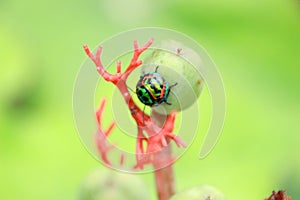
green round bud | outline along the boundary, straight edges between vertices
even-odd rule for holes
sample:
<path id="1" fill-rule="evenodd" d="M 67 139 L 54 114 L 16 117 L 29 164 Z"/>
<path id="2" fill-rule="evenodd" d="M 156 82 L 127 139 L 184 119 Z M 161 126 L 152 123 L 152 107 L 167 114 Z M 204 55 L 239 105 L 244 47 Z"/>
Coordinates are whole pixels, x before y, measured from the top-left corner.
<path id="1" fill-rule="evenodd" d="M 79 194 L 79 200 L 139 200 L 144 199 L 149 200 L 149 194 L 143 182 L 137 175 L 120 173 L 114 171 L 102 170 L 96 170 L 88 175 L 83 181 L 80 187 Z"/>
<path id="2" fill-rule="evenodd" d="M 189 48 L 178 42 L 172 40 L 168 40 L 162 42 L 160 46 L 152 52 L 149 56 L 145 58 L 143 67 L 142 68 L 142 72 L 145 73 L 153 72 L 158 65 L 157 72 L 158 73 L 163 76 L 170 86 L 175 85 L 171 89 L 171 91 L 167 100 L 171 105 L 164 103 L 157 107 L 153 107 L 154 110 L 162 114 L 169 114 L 173 110 L 181 111 L 187 108 L 193 104 L 197 99 L 200 94 L 203 85 L 203 81 L 200 73 L 203 73 L 201 57 L 200 59 L 199 55 L 195 51 Z"/>
<path id="3" fill-rule="evenodd" d="M 215 188 L 211 186 L 207 185 L 202 185 L 204 186 L 200 186 L 192 188 L 174 195 L 170 200 L 211 200 L 226 200 L 225 195 L 221 192 Z"/>

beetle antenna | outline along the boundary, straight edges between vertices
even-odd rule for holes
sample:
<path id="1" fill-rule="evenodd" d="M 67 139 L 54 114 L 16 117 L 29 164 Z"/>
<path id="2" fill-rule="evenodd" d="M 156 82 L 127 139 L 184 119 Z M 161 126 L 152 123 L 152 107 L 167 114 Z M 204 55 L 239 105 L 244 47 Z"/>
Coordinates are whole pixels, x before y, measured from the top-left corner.
<path id="1" fill-rule="evenodd" d="M 178 84 L 177 81 L 176 83 L 172 85 L 169 87 L 170 89 Z"/>
<path id="2" fill-rule="evenodd" d="M 156 66 L 155 73 L 157 73 L 157 71 L 159 67 L 160 66 Z"/>

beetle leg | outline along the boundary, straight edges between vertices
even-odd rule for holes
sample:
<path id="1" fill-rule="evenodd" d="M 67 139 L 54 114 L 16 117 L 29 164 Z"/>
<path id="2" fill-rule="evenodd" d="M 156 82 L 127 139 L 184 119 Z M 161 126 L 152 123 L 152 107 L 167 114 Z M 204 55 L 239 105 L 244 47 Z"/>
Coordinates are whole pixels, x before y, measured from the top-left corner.
<path id="1" fill-rule="evenodd" d="M 173 104 L 166 101 L 164 102 L 168 105 L 172 105 Z"/>
<path id="2" fill-rule="evenodd" d="M 127 88 L 132 92 L 136 94 L 137 93 L 133 90 L 126 84 Z"/>
<path id="3" fill-rule="evenodd" d="M 142 117 L 143 117 L 143 125 L 145 128 L 145 123 L 144 116 L 145 112 L 144 114 L 146 105 L 144 105 Z"/>

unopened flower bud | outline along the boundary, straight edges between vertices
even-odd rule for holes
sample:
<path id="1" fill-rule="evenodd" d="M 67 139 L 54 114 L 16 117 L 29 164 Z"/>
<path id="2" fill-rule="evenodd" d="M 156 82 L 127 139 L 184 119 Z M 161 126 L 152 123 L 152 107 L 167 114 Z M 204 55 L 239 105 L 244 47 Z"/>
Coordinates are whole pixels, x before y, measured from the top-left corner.
<path id="1" fill-rule="evenodd" d="M 79 193 L 79 200 L 139 200 L 144 199 L 149 200 L 149 195 L 147 190 L 144 184 L 140 178 L 136 175 L 120 173 L 109 170 L 96 170 L 87 176 L 83 181 L 80 188 Z"/>
<path id="2" fill-rule="evenodd" d="M 174 195 L 170 200 L 226 200 L 225 195 L 217 189 L 211 186 L 207 185 L 202 185 L 204 186 L 200 186 L 192 188 Z"/>
<path id="3" fill-rule="evenodd" d="M 171 104 L 165 103 L 153 108 L 156 111 L 162 114 L 169 114 L 173 110 L 181 111 L 187 108 L 193 104 L 197 99 L 201 91 L 203 84 L 203 80 L 201 75 L 203 75 L 202 63 L 201 59 L 197 53 L 193 50 L 189 48 L 178 42 L 172 40 L 168 40 L 162 42 L 158 49 L 153 50 L 153 52 L 145 59 L 144 64 L 142 68 L 142 73 L 146 73 L 153 72 L 158 66 L 157 71 L 168 83 L 171 91 L 166 101 Z"/>

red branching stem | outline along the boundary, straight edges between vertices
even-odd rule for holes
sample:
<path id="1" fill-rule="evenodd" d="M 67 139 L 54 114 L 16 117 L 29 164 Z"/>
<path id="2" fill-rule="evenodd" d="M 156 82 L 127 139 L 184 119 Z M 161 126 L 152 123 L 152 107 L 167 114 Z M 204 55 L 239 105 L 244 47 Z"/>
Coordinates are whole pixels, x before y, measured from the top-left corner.
<path id="1" fill-rule="evenodd" d="M 111 164 L 107 157 L 108 152 L 114 147 L 112 146 L 107 144 L 107 138 L 115 126 L 115 123 L 113 122 L 106 131 L 104 131 L 102 126 L 101 121 L 103 115 L 104 107 L 105 109 L 106 100 L 104 99 L 102 99 L 99 108 L 96 112 L 96 116 L 98 127 L 97 131 L 95 135 L 95 140 L 98 151 L 104 163 L 108 165 L 109 166 L 111 166 Z"/>
<path id="2" fill-rule="evenodd" d="M 135 39 L 134 44 L 134 54 L 131 60 L 131 62 L 129 66 L 126 70 L 124 74 L 126 78 L 127 78 L 130 73 L 136 68 L 142 64 L 142 61 L 138 59 L 141 54 L 142 53 L 147 49 L 148 49 L 153 42 L 153 38 L 149 40 L 143 47 L 139 48 L 138 45 L 138 43 Z"/>
<path id="3" fill-rule="evenodd" d="M 169 144 L 168 146 L 164 148 L 153 156 L 153 164 L 154 168 L 159 169 L 154 172 L 155 174 L 156 187 L 158 198 L 160 200 L 168 200 L 171 196 L 175 194 L 175 183 L 174 179 L 173 166 L 172 167 L 173 160 L 171 151 L 171 147 Z M 156 122 L 160 127 L 162 126 L 169 131 L 173 131 L 174 127 L 175 114 L 174 112 L 167 116 L 167 118 L 165 124 L 163 124 L 164 118 L 165 116 L 160 114 L 156 112 L 153 112 L 153 116 Z M 169 143 L 170 138 L 167 138 L 165 142 Z M 185 145 L 184 142 L 183 145 Z"/>
<path id="4" fill-rule="evenodd" d="M 140 47 L 138 45 L 137 41 L 134 41 L 134 51 L 133 56 L 130 63 L 124 73 L 121 73 L 121 62 L 119 61 L 116 63 L 117 67 L 117 74 L 113 75 L 109 73 L 105 70 L 100 58 L 102 51 L 102 46 L 99 46 L 95 54 L 93 54 L 90 50 L 87 45 L 84 45 L 84 49 L 86 53 L 96 65 L 98 73 L 108 82 L 111 82 L 117 86 L 121 93 L 131 112 L 133 117 L 139 126 L 144 126 L 143 121 L 147 122 L 151 119 L 148 115 L 144 114 L 144 121 L 141 116 L 143 116 L 143 111 L 139 109 L 139 108 L 133 101 L 126 85 L 126 82 L 127 78 L 131 72 L 142 64 L 142 61 L 138 59 L 141 54 L 153 43 L 153 39 L 150 39 L 144 46 Z"/>
<path id="5" fill-rule="evenodd" d="M 141 66 L 142 62 L 139 57 L 144 51 L 148 49 L 153 42 L 151 38 L 146 44 L 139 48 L 138 42 L 134 40 L 134 52 L 130 63 L 124 72 L 122 73 L 122 64 L 119 60 L 116 64 L 116 74 L 111 74 L 106 71 L 102 63 L 100 57 L 102 52 L 102 48 L 100 45 L 94 55 L 86 45 L 83 46 L 86 53 L 95 64 L 98 72 L 107 82 L 111 82 L 118 88 L 127 104 L 132 116 L 136 122 L 137 126 L 136 157 L 136 165 L 132 168 L 137 169 L 143 169 L 145 164 L 151 164 L 154 168 L 159 170 L 155 171 L 156 182 L 159 200 L 168 200 L 174 193 L 174 185 L 172 164 L 173 160 L 171 153 L 171 148 L 169 144 L 171 140 L 175 142 L 178 147 L 185 147 L 186 145 L 180 137 L 173 134 L 174 123 L 177 113 L 173 112 L 164 119 L 159 116 L 153 118 L 157 121 L 152 121 L 149 115 L 145 114 L 134 102 L 130 94 L 126 84 L 126 80 L 132 71 Z M 115 125 L 114 121 L 105 132 L 101 125 L 101 119 L 105 104 L 105 99 L 101 103 L 99 108 L 96 113 L 96 117 L 98 125 L 98 130 L 95 139 L 99 153 L 102 159 L 107 165 L 111 165 L 107 157 L 107 153 L 112 147 L 106 143 L 107 138 Z M 120 157 L 120 165 L 123 165 L 124 161 L 124 157 L 123 153 Z M 147 132 L 147 137 L 143 134 Z"/>

